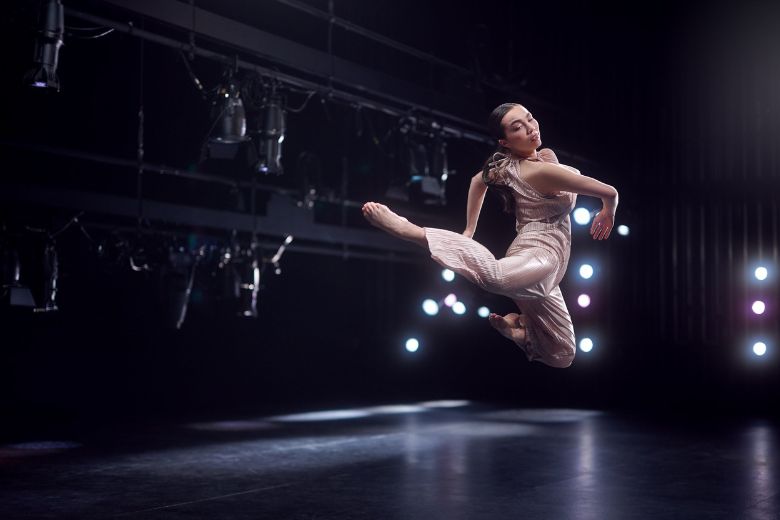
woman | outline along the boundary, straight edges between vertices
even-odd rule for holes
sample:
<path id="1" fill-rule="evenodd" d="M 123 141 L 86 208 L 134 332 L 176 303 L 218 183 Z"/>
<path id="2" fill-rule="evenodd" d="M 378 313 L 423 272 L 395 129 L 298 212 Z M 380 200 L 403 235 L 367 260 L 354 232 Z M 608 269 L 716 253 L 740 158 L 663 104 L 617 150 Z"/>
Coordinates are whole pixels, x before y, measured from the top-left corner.
<path id="1" fill-rule="evenodd" d="M 489 320 L 492 326 L 523 349 L 529 361 L 536 360 L 553 367 L 569 367 L 573 361 L 576 351 L 573 325 L 559 286 L 568 266 L 571 241 L 570 211 L 575 207 L 577 194 L 599 197 L 604 206 L 594 218 L 590 230 L 592 237 L 599 240 L 608 238 L 613 227 L 619 194 L 614 187 L 580 174 L 579 170 L 559 163 L 553 151 L 548 148 L 538 150 L 541 140 L 538 122 L 524 106 L 512 103 L 499 105 L 491 114 L 488 123 L 490 133 L 497 141 L 498 149 L 486 162 L 482 170 L 472 177 L 468 196 L 466 229 L 460 234 L 442 229 L 417 226 L 378 203 L 368 201 L 363 207 L 363 214 L 371 224 L 402 239 L 416 243 L 429 250 L 435 262 L 460 274 L 487 291 L 512 298 L 522 314 L 510 313 L 505 316 L 491 314 Z M 504 211 L 515 214 L 517 235 L 507 250 L 504 258 L 497 260 L 489 250 L 472 239 L 486 191 L 491 187 L 504 200 Z"/>

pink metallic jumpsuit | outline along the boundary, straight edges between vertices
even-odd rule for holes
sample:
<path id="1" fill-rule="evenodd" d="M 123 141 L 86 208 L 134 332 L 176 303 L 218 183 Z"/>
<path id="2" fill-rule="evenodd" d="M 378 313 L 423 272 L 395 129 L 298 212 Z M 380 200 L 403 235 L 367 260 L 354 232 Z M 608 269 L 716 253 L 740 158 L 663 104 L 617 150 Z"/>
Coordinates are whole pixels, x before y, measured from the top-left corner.
<path id="1" fill-rule="evenodd" d="M 559 286 L 568 266 L 571 242 L 571 226 L 570 213 L 575 206 L 577 194 L 566 192 L 553 196 L 541 194 L 519 176 L 517 159 L 506 158 L 501 167 L 490 171 L 494 180 L 511 188 L 515 199 L 516 227 L 517 235 L 507 250 L 504 258 L 498 259 L 486 248 L 476 241 L 459 233 L 437 228 L 423 227 L 432 258 L 438 263 L 460 274 L 486 291 L 511 298 L 526 318 L 526 341 L 520 345 L 530 362 L 536 360 L 553 367 L 568 367 L 573 361 L 576 350 L 573 324 Z M 537 153 L 542 161 L 559 163 L 551 149 L 542 149 Z M 579 175 L 577 169 L 566 167 Z"/>

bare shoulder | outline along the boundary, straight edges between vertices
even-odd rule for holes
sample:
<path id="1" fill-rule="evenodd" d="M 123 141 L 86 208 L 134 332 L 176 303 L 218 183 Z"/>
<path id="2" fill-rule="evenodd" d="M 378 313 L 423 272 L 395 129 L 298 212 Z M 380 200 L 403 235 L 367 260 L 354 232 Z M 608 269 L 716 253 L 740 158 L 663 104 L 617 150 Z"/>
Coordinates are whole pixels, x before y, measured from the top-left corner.
<path id="1" fill-rule="evenodd" d="M 557 156 L 554 151 L 550 148 L 543 148 L 538 151 L 538 155 L 542 155 L 545 160 L 550 161 L 559 162 Z"/>
<path id="2" fill-rule="evenodd" d="M 550 162 L 539 162 L 525 161 L 520 173 L 522 178 L 538 192 L 547 196 L 556 196 L 561 194 L 561 184 L 569 184 L 569 182 L 561 182 L 562 177 L 580 174 L 579 170 L 563 164 Z"/>

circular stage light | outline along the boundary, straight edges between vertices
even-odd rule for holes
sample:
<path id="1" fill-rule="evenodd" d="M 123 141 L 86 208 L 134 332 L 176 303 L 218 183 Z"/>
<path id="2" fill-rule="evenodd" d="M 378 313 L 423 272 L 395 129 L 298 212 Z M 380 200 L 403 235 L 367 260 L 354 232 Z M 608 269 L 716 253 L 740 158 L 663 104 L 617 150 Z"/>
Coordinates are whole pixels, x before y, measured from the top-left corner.
<path id="1" fill-rule="evenodd" d="M 624 225 L 619 225 L 617 229 L 618 234 L 622 236 L 626 236 L 629 235 L 629 230 L 628 226 Z"/>
<path id="2" fill-rule="evenodd" d="M 580 306 L 584 308 L 585 307 L 589 306 L 590 302 L 590 297 L 586 294 L 582 294 L 578 297 L 577 301 Z"/>
<path id="3" fill-rule="evenodd" d="M 446 306 L 451 307 L 457 300 L 457 299 L 456 295 L 452 294 L 447 295 L 445 298 L 444 302 Z"/>
<path id="4" fill-rule="evenodd" d="M 767 350 L 766 344 L 762 342 L 756 342 L 753 346 L 753 350 L 754 354 L 758 356 L 764 356 Z"/>
<path id="5" fill-rule="evenodd" d="M 755 278 L 762 281 L 766 279 L 768 275 L 768 271 L 766 267 L 761 266 L 757 268 L 756 267 L 754 274 Z"/>
<path id="6" fill-rule="evenodd" d="M 441 274 L 443 279 L 448 282 L 452 282 L 454 280 L 455 276 L 455 272 L 449 269 L 444 269 Z"/>
<path id="7" fill-rule="evenodd" d="M 463 302 L 457 301 L 452 305 L 453 312 L 454 312 L 459 315 L 463 315 L 466 311 L 465 303 L 464 305 Z"/>
<path id="8" fill-rule="evenodd" d="M 405 347 L 407 351 L 411 352 L 415 352 L 418 350 L 419 346 L 419 342 L 417 339 L 413 338 L 409 338 L 406 342 Z"/>
<path id="9" fill-rule="evenodd" d="M 489 308 L 485 307 L 487 306 L 482 306 L 477 311 L 479 316 L 483 318 L 487 318 L 489 316 L 490 312 Z"/>
<path id="10" fill-rule="evenodd" d="M 582 264 L 579 269 L 579 273 L 582 278 L 587 279 L 591 278 L 594 272 L 594 271 L 593 267 L 589 264 Z"/>
<path id="11" fill-rule="evenodd" d="M 579 345 L 580 350 L 584 352 L 590 352 L 592 349 L 594 345 L 593 341 L 589 338 L 585 337 L 580 340 Z"/>
<path id="12" fill-rule="evenodd" d="M 427 315 L 432 316 L 436 315 L 439 311 L 439 306 L 437 302 L 432 299 L 426 299 L 422 305 L 423 310 Z"/>
<path id="13" fill-rule="evenodd" d="M 587 209 L 583 208 L 578 208 L 574 210 L 573 215 L 574 219 L 577 224 L 584 225 L 588 224 L 590 221 L 590 213 Z"/>
<path id="14" fill-rule="evenodd" d="M 763 314 L 765 310 L 765 303 L 759 300 L 752 303 L 752 309 L 755 314 Z"/>

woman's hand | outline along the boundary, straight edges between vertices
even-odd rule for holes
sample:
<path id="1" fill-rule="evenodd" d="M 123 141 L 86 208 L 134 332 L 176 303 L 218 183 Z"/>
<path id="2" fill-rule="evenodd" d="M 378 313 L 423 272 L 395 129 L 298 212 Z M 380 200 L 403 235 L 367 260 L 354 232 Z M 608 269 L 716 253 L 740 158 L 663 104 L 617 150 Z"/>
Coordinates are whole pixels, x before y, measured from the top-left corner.
<path id="1" fill-rule="evenodd" d="M 614 213 L 604 209 L 602 209 L 594 218 L 590 229 L 590 233 L 594 239 L 600 240 L 608 238 L 614 225 Z"/>

